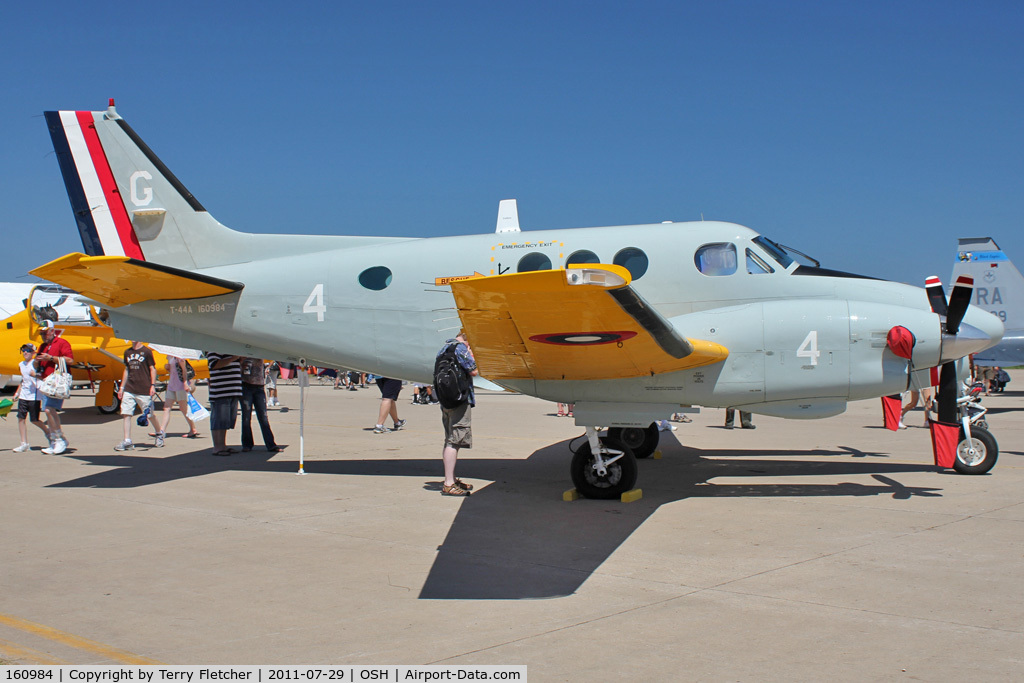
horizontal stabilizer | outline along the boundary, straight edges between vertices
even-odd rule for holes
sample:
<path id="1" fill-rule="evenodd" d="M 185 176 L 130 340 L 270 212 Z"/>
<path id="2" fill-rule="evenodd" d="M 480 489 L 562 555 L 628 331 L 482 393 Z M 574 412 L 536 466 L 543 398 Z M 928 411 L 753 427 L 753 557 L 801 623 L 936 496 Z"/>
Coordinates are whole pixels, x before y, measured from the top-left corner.
<path id="1" fill-rule="evenodd" d="M 66 286 L 103 305 L 114 308 L 150 300 L 188 300 L 221 295 L 239 291 L 245 286 L 241 283 L 228 281 L 124 256 L 90 256 L 80 253 L 72 253 L 30 271 L 32 275 Z"/>
<path id="2" fill-rule="evenodd" d="M 459 315 L 472 347 L 481 375 L 491 379 L 590 380 L 636 377 L 677 371 L 725 360 L 729 350 L 714 342 L 684 338 L 630 286 L 630 271 L 615 265 L 589 264 L 562 270 L 535 271 L 461 280 L 451 283 Z"/>

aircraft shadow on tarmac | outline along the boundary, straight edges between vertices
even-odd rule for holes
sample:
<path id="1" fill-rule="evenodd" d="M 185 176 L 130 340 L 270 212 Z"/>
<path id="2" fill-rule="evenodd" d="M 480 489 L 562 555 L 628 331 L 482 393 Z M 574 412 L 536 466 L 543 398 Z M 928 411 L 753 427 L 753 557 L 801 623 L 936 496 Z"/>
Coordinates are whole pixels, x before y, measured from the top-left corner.
<path id="1" fill-rule="evenodd" d="M 906 487 L 892 477 L 901 473 L 935 471 L 933 465 L 878 462 L 881 453 L 866 453 L 844 446 L 828 449 L 770 451 L 702 450 L 684 447 L 666 434 L 661 441 L 662 459 L 641 460 L 639 483 L 644 492 L 643 499 L 627 505 L 617 501 L 579 500 L 571 504 L 561 501 L 562 492 L 571 486 L 566 474 L 570 454 L 566 440 L 543 448 L 522 460 L 476 458 L 468 454 L 459 461 L 459 477 L 491 482 L 463 501 L 419 595 L 420 599 L 537 599 L 570 596 L 660 506 L 689 498 L 887 496 L 897 499 L 941 495 L 941 488 Z M 295 473 L 296 461 L 275 459 L 263 449 L 218 459 L 205 450 L 164 457 L 141 450 L 133 455 L 85 455 L 71 452 L 68 456 L 109 470 L 50 486 L 58 488 L 133 488 L 229 470 Z M 439 489 L 439 458 L 383 460 L 317 460 L 307 462 L 307 472 L 352 476 L 397 476 L 420 479 L 425 490 Z M 814 476 L 841 477 L 870 475 L 877 483 L 815 483 Z M 744 477 L 779 477 L 785 483 L 741 483 Z M 810 477 L 807 483 L 792 483 L 794 477 Z"/>

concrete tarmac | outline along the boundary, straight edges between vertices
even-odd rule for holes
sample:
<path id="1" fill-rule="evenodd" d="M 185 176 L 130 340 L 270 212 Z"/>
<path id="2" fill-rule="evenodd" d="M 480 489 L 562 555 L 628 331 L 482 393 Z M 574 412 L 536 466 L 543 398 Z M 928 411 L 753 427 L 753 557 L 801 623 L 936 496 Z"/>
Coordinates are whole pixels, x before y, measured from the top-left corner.
<path id="1" fill-rule="evenodd" d="M 13 414 L 0 427 L 0 654 L 7 663 L 326 664 L 526 664 L 531 680 L 1022 680 L 1024 674 L 1024 398 L 1024 373 L 1016 372 L 1008 393 L 985 399 L 1002 454 L 989 476 L 963 476 L 936 470 L 920 409 L 908 415 L 909 430 L 883 430 L 879 400 L 855 403 L 840 417 L 802 423 L 755 416 L 756 430 L 722 430 L 723 410 L 707 409 L 661 439 L 661 458 L 640 460 L 641 501 L 561 501 L 569 480 L 569 441 L 583 432 L 548 403 L 517 395 L 483 394 L 474 413 L 474 448 L 461 456 L 457 474 L 477 487 L 470 499 L 440 496 L 442 428 L 437 408 L 410 405 L 410 387 L 403 390 L 398 409 L 408 428 L 382 436 L 371 433 L 380 397 L 375 387 L 352 392 L 314 385 L 307 392 L 304 430 L 305 476 L 299 476 L 299 389 L 285 385 L 280 392 L 288 410 L 271 409 L 271 423 L 284 452 L 272 456 L 261 448 L 226 458 L 211 456 L 207 422 L 198 441 L 182 438 L 184 419 L 175 413 L 166 447 L 114 453 L 121 436 L 120 417 L 100 417 L 86 392 L 75 392 L 63 417 L 72 448 L 62 456 L 44 456 L 39 430 L 30 435 L 36 450 L 14 454 L 19 439 Z M 140 427 L 133 425 L 135 441 L 151 444 Z"/>

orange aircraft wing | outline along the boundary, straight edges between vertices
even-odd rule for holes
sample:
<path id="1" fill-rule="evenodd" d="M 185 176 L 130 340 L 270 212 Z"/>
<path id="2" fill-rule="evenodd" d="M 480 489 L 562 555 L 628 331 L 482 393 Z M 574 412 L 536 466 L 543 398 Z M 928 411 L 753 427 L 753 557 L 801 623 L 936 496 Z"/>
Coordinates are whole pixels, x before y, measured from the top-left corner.
<path id="1" fill-rule="evenodd" d="M 481 375 L 489 379 L 592 380 L 637 377 L 683 370 L 722 361 L 728 356 L 728 349 L 711 341 L 684 338 L 630 286 L 631 276 L 624 267 L 602 264 L 586 264 L 562 270 L 537 271 L 476 278 L 450 282 L 461 321 L 470 341 Z"/>

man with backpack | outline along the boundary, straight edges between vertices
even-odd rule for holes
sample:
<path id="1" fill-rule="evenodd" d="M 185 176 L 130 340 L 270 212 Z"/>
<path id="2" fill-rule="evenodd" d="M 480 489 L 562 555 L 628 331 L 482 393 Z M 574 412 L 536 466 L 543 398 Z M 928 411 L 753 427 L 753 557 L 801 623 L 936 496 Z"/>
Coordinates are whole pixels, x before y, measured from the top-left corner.
<path id="1" fill-rule="evenodd" d="M 471 419 L 471 409 L 476 404 L 471 377 L 478 375 L 476 364 L 464 334 L 460 332 L 454 339 L 449 339 L 436 356 L 434 374 L 434 393 L 441 404 L 442 422 L 446 433 L 442 456 L 444 471 L 444 481 L 441 495 L 469 496 L 473 486 L 455 478 L 455 469 L 459 448 L 472 448 Z"/>

